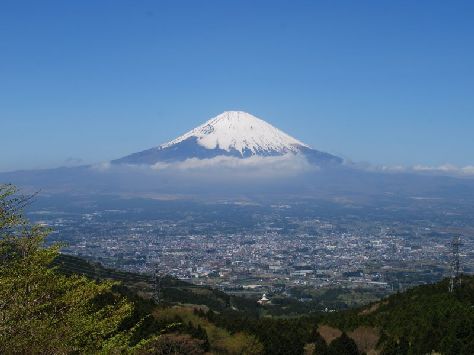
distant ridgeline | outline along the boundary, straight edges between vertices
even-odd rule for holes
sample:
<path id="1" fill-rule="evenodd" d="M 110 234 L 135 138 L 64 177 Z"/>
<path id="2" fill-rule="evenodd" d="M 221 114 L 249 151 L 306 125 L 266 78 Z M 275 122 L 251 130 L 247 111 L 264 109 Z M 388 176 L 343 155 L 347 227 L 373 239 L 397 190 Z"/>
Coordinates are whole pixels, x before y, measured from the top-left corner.
<path id="1" fill-rule="evenodd" d="M 260 306 L 253 300 L 234 296 L 206 287 L 195 286 L 166 276 L 161 283 L 163 300 L 158 306 L 151 300 L 155 291 L 153 276 L 110 270 L 75 257 L 61 255 L 55 261 L 60 271 L 69 275 L 79 273 L 94 279 L 111 279 L 121 281 L 121 286 L 116 286 L 116 291 L 132 299 L 141 316 L 150 315 L 146 325 L 137 333 L 137 337 L 146 338 L 173 320 L 179 323 L 187 324 L 188 330 L 178 329 L 170 333 L 192 334 L 191 329 L 206 341 L 206 346 L 199 348 L 212 353 L 283 354 L 301 354 L 305 353 L 322 354 L 428 354 L 434 352 L 445 354 L 473 354 L 474 344 L 474 276 L 462 276 L 462 282 L 453 292 L 449 292 L 449 279 L 435 284 L 419 286 L 360 308 L 330 313 L 305 310 L 306 315 L 297 315 L 294 307 L 279 305 Z M 282 315 L 287 317 L 274 317 L 271 313 Z"/>

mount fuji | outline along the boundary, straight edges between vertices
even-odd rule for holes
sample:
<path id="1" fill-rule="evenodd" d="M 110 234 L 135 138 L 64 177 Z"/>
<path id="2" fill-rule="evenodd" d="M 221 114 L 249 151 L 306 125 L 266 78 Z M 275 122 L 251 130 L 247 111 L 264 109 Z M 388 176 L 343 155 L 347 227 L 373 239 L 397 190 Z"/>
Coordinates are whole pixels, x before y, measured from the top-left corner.
<path id="1" fill-rule="evenodd" d="M 355 200 L 364 203 L 374 201 L 390 205 L 397 199 L 410 203 L 414 197 L 418 201 L 418 196 L 436 199 L 440 198 L 464 200 L 468 195 L 474 202 L 474 180 L 413 171 L 392 171 L 343 162 L 339 157 L 316 150 L 258 118 L 242 111 L 229 111 L 216 116 L 200 126 L 165 144 L 111 161 L 74 167 L 60 167 L 52 169 L 15 171 L 0 173 L 0 182 L 13 183 L 33 193 L 40 190 L 53 195 L 90 196 L 92 202 L 96 196 L 109 195 L 162 198 L 202 198 L 207 201 L 211 197 L 217 200 L 238 198 L 272 200 L 279 196 L 283 198 L 323 198 L 350 206 Z"/>
<path id="2" fill-rule="evenodd" d="M 221 156 L 228 156 L 243 159 L 255 156 L 267 157 L 272 156 L 282 156 L 290 154 L 304 156 L 310 163 L 318 165 L 338 165 L 342 163 L 342 159 L 334 155 L 316 150 L 276 128 L 270 124 L 248 113 L 240 111 L 226 111 L 179 137 L 169 142 L 156 147 L 132 154 L 111 162 L 114 164 L 151 165 L 161 162 L 177 162 L 189 159 L 209 159 Z"/>

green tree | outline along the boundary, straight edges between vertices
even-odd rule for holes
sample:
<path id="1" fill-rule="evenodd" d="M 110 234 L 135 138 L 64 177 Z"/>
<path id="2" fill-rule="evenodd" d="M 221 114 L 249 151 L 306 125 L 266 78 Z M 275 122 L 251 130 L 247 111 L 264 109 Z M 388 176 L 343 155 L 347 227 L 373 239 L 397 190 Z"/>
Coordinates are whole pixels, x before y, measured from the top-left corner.
<path id="1" fill-rule="evenodd" d="M 337 338 L 331 342 L 328 348 L 329 350 L 329 354 L 334 355 L 358 355 L 359 353 L 357 346 L 353 340 L 349 337 L 348 337 L 346 333 L 342 333 L 340 337 Z"/>
<path id="2" fill-rule="evenodd" d="M 387 340 L 385 344 L 381 353 L 383 355 L 404 355 L 408 354 L 409 349 L 409 345 L 408 341 L 404 338 L 402 338 L 397 341 L 398 340 L 391 339 Z"/>
<path id="3" fill-rule="evenodd" d="M 171 354 L 176 355 L 186 355 L 193 354 L 198 355 L 206 353 L 202 348 L 202 340 L 196 339 L 187 334 L 165 334 L 142 342 L 138 347 L 130 352 L 137 355 L 153 354 L 160 355 L 167 355 Z"/>
<path id="4" fill-rule="evenodd" d="M 314 329 L 311 338 L 312 343 L 314 343 L 314 349 L 313 354 L 316 355 L 328 355 L 329 353 L 328 347 L 326 342 L 316 329 Z"/>
<path id="5" fill-rule="evenodd" d="M 19 195 L 16 188 L 11 185 L 0 185 L 0 353 L 45 353 L 56 354 L 73 352 L 90 353 L 101 351 L 105 347 L 124 346 L 129 338 L 127 334 L 118 332 L 119 326 L 132 313 L 132 305 L 124 298 L 112 293 L 112 282 L 97 283 L 80 276 L 68 277 L 59 273 L 50 264 L 59 254 L 59 245 L 45 247 L 44 242 L 49 230 L 41 226 L 31 224 L 23 215 L 23 208 L 29 203 L 30 198 Z"/>

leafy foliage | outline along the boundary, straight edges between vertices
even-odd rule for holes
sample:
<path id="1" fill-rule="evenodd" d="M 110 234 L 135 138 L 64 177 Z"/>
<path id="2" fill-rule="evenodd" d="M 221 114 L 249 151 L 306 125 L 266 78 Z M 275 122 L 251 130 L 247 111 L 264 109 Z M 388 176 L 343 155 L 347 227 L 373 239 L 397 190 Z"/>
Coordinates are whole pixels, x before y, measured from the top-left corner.
<path id="1" fill-rule="evenodd" d="M 191 354 L 200 355 L 206 353 L 202 348 L 202 341 L 191 337 L 190 335 L 184 334 L 165 334 L 145 341 L 144 341 L 134 353 L 138 355 L 147 354 L 166 355 L 164 354 L 185 355 Z"/>
<path id="2" fill-rule="evenodd" d="M 138 297 L 114 281 L 97 281 L 78 274 L 58 272 L 59 246 L 55 245 L 47 247 L 43 244 L 49 230 L 39 225 L 32 225 L 23 216 L 22 211 L 31 198 L 18 195 L 16 188 L 10 185 L 0 185 L 0 353 L 44 353 L 53 354 L 76 353 L 145 353 L 151 351 L 155 353 L 190 353 L 202 353 L 209 348 L 207 336 L 203 329 L 184 324 L 179 318 L 177 322 L 159 323 L 150 313 L 157 306 Z"/>
<path id="3" fill-rule="evenodd" d="M 315 329 L 311 338 L 311 342 L 314 344 L 314 348 L 313 355 L 329 355 L 329 351 L 326 342 L 316 329 Z"/>
<path id="4" fill-rule="evenodd" d="M 358 355 L 359 352 L 355 343 L 352 339 L 348 337 L 346 333 L 342 333 L 340 337 L 337 338 L 331 342 L 328 348 L 328 353 L 331 355 Z"/>
<path id="5" fill-rule="evenodd" d="M 61 353 L 80 350 L 90 352 L 99 351 L 107 341 L 112 340 L 118 333 L 118 327 L 131 314 L 132 306 L 127 300 L 112 293 L 113 282 L 96 283 L 80 276 L 67 277 L 56 272 L 50 265 L 58 253 L 58 246 L 43 247 L 43 242 L 49 230 L 37 225 L 31 225 L 22 215 L 22 209 L 30 198 L 18 196 L 15 188 L 8 185 L 0 188 L 0 353 L 11 353 L 15 352 L 26 353 L 36 352 L 41 353 Z"/>

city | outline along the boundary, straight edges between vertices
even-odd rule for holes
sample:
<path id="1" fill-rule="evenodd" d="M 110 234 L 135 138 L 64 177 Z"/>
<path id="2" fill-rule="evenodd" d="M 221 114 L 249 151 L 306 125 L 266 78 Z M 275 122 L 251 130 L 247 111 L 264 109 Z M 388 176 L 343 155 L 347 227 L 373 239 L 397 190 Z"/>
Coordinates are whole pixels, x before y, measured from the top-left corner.
<path id="1" fill-rule="evenodd" d="M 458 233 L 462 236 L 461 263 L 463 273 L 472 273 L 474 269 L 474 239 L 469 228 L 461 229 L 458 221 L 455 226 L 421 220 L 401 222 L 396 220 L 364 221 L 343 214 L 318 218 L 292 215 L 290 205 L 285 204 L 257 207 L 253 205 L 227 204 L 200 209 L 198 205 L 183 212 L 186 216 L 163 217 L 140 219 L 150 214 L 145 211 L 112 210 L 60 213 L 44 210 L 32 211 L 31 216 L 54 230 L 49 242 L 67 243 L 62 252 L 101 262 L 104 266 L 134 272 L 151 274 L 155 271 L 197 284 L 211 286 L 227 292 L 256 298 L 264 293 L 296 298 L 302 301 L 310 301 L 324 290 L 337 288 L 355 290 L 359 294 L 349 304 L 365 303 L 382 296 L 420 284 L 436 282 L 451 274 L 451 238 Z M 244 220 L 231 223 L 232 218 L 215 218 L 216 214 L 232 215 L 232 209 L 239 209 Z"/>

